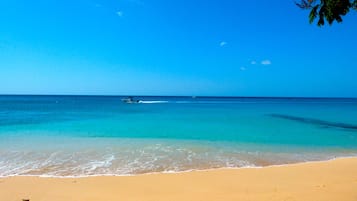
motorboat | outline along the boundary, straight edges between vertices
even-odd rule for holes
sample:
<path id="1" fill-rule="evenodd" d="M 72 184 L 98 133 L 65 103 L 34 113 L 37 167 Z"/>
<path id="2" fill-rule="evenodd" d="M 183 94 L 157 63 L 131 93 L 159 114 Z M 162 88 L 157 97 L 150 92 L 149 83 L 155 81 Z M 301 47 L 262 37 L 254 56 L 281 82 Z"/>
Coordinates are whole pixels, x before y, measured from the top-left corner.
<path id="1" fill-rule="evenodd" d="M 132 97 L 129 97 L 121 99 L 121 101 L 128 104 L 138 103 L 141 101 L 137 100 L 133 100 L 135 99 Z"/>

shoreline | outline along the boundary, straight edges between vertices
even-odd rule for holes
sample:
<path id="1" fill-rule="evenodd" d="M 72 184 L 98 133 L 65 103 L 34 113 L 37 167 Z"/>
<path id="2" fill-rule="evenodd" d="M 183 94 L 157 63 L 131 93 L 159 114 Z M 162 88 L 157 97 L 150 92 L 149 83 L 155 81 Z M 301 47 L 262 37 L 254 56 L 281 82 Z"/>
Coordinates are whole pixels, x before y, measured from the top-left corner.
<path id="1" fill-rule="evenodd" d="M 30 199 L 30 201 L 45 200 L 57 201 L 64 200 L 89 200 L 93 201 L 106 200 L 153 200 L 157 201 L 164 200 L 305 200 L 357 200 L 357 157 L 345 157 L 323 161 L 317 161 L 257 168 L 225 168 L 209 170 L 174 173 L 168 173 L 145 174 L 130 176 L 99 176 L 75 178 L 58 178 L 22 176 L 16 176 L 0 178 L 0 198 L 7 200 L 14 200 Z"/>
<path id="2" fill-rule="evenodd" d="M 31 177 L 46 178 L 65 179 L 69 179 L 99 177 L 132 177 L 144 175 L 148 175 L 169 174 L 178 174 L 194 172 L 208 172 L 212 171 L 229 170 L 253 169 L 269 168 L 276 167 L 285 167 L 298 165 L 307 164 L 322 163 L 336 160 L 345 159 L 357 159 L 357 156 L 344 156 L 342 157 L 337 157 L 329 159 L 323 160 L 308 161 L 292 163 L 282 164 L 273 165 L 261 166 L 253 166 L 231 167 L 210 168 L 206 169 L 194 169 L 179 171 L 171 171 L 153 172 L 134 174 L 101 174 L 91 175 L 69 176 L 64 176 L 42 175 L 18 175 L 0 176 L 0 179 L 4 179 L 14 177 Z"/>

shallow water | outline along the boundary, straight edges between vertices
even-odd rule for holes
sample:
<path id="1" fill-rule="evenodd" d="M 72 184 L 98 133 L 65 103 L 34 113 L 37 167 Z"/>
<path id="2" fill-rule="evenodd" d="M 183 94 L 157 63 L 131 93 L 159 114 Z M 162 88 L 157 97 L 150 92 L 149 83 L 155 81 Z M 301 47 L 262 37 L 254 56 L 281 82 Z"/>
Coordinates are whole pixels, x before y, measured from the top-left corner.
<path id="1" fill-rule="evenodd" d="M 124 97 L 77 96 L 0 96 L 0 176 L 19 175 L 65 176 L 118 175 L 171 171 L 228 167 L 261 166 L 327 159 L 348 156 L 357 156 L 357 130 L 353 128 L 357 123 L 357 99 L 349 99 L 236 98 L 188 97 L 137 97 L 142 101 L 138 104 L 125 104 L 120 101 Z"/>

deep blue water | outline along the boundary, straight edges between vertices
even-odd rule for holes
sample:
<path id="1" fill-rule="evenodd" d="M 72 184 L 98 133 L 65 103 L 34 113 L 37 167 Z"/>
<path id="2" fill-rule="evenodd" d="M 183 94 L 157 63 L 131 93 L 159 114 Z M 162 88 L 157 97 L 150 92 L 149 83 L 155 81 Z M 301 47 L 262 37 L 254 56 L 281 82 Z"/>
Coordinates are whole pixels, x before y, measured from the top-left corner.
<path id="1" fill-rule="evenodd" d="M 137 104 L 124 104 L 119 96 L 0 96 L 0 176 L 21 175 L 80 176 L 103 174 L 132 174 L 163 171 L 178 171 L 224 167 L 259 166 L 328 159 L 346 156 L 357 156 L 357 99 L 291 98 L 248 98 L 226 97 L 134 97 L 141 102 Z"/>

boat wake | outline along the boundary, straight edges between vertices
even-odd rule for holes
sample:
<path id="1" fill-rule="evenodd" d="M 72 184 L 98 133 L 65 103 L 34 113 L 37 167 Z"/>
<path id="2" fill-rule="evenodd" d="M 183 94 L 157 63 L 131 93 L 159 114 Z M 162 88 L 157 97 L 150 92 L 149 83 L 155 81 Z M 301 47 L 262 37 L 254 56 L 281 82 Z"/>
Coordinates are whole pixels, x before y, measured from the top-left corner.
<path id="1" fill-rule="evenodd" d="M 155 104 L 164 103 L 168 103 L 168 101 L 140 101 L 137 103 L 148 104 Z"/>

